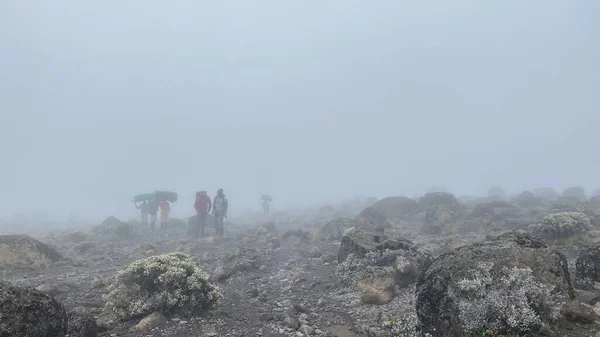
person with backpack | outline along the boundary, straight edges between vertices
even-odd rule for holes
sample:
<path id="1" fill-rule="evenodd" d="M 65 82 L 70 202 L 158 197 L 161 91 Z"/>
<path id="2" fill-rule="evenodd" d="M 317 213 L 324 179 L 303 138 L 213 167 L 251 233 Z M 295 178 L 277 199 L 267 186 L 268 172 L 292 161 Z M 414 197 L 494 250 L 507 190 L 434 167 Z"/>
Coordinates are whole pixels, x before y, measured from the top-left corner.
<path id="1" fill-rule="evenodd" d="M 215 227 L 218 235 L 223 237 L 224 232 L 223 223 L 223 219 L 227 217 L 228 204 L 228 200 L 224 194 L 223 189 L 219 189 L 213 201 L 213 214 L 215 222 Z"/>
<path id="2" fill-rule="evenodd" d="M 160 206 L 161 225 L 161 229 L 166 229 L 168 224 L 169 218 L 170 208 L 170 204 L 167 200 L 160 202 L 159 206 Z"/>
<path id="3" fill-rule="evenodd" d="M 141 205 L 138 205 L 138 204 L 134 202 L 135 205 L 137 209 L 139 209 L 141 212 L 141 220 L 142 226 L 146 227 L 148 224 L 148 214 L 149 210 L 148 203 L 145 201 L 143 201 Z"/>
<path id="4" fill-rule="evenodd" d="M 153 233 L 155 229 L 155 225 L 159 208 L 159 204 L 157 200 L 156 199 L 152 199 L 148 204 L 148 213 L 150 217 L 150 229 Z"/>
<path id="5" fill-rule="evenodd" d="M 206 191 L 200 191 L 196 193 L 196 198 L 194 203 L 194 207 L 196 211 L 197 215 L 196 214 L 197 220 L 193 225 L 191 232 L 193 237 L 204 236 L 204 232 L 207 214 L 211 211 L 212 204 L 211 199 L 208 195 Z"/>

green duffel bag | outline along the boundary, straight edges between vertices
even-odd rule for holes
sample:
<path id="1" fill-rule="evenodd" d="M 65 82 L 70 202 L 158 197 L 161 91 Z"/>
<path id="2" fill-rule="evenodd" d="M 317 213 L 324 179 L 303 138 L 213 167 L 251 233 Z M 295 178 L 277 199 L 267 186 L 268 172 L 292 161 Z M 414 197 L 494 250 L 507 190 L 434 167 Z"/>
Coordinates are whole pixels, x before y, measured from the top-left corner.
<path id="1" fill-rule="evenodd" d="M 135 202 L 150 201 L 156 198 L 156 197 L 155 193 L 146 193 L 144 194 L 140 194 L 135 196 L 134 199 Z"/>
<path id="2" fill-rule="evenodd" d="M 177 194 L 175 192 L 163 191 L 156 191 L 155 193 L 157 201 L 161 202 L 163 201 L 176 202 L 178 198 Z"/>

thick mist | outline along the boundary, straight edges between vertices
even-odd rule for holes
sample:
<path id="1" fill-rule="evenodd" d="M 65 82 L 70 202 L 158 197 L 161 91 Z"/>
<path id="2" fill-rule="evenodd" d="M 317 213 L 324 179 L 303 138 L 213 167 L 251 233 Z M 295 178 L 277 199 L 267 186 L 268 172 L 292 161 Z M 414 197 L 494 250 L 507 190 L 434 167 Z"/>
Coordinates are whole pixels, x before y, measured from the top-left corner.
<path id="1" fill-rule="evenodd" d="M 0 6 L 0 42 L 0 146 L 2 150 L 0 217 L 36 211 L 55 216 L 79 215 L 84 217 L 137 216 L 130 200 L 135 194 L 164 189 L 178 192 L 181 200 L 173 206 L 172 216 L 191 215 L 194 191 L 204 189 L 213 197 L 218 188 L 224 188 L 234 214 L 244 209 L 258 209 L 260 194 L 271 193 L 276 208 L 304 206 L 354 196 L 417 195 L 438 184 L 455 194 L 484 194 L 490 186 L 498 185 L 513 193 L 538 186 L 565 187 L 578 184 L 591 192 L 598 184 L 600 139 L 595 135 L 600 121 L 600 80 L 599 5 L 593 1 L 554 1 L 502 2 L 463 1 L 419 3 L 405 1 L 249 2 L 230 3 L 137 1 L 69 2 L 3 2 Z"/>

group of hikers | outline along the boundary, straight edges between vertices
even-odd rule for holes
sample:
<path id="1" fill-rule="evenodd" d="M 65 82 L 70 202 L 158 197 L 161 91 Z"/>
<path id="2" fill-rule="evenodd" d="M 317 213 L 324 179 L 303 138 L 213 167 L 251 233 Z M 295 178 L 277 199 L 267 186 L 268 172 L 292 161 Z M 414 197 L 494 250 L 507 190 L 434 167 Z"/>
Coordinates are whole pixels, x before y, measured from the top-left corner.
<path id="1" fill-rule="evenodd" d="M 228 201 L 224 193 L 223 189 L 219 189 L 215 197 L 211 200 L 206 191 L 198 191 L 193 205 L 197 215 L 191 218 L 189 224 L 190 225 L 189 234 L 193 237 L 200 237 L 204 236 L 204 232 L 207 221 L 208 214 L 212 214 L 216 231 L 218 236 L 224 236 L 224 218 L 227 218 L 228 205 Z M 154 232 L 158 213 L 160 209 L 160 223 L 161 229 L 166 229 L 169 221 L 170 205 L 170 201 L 157 201 L 155 198 L 148 201 L 143 201 L 139 205 L 135 201 L 135 207 L 141 211 L 141 217 L 142 225 L 147 226 Z M 272 198 L 266 194 L 261 197 L 261 203 L 265 216 L 270 216 L 270 205 Z"/>
<path id="2" fill-rule="evenodd" d="M 216 230 L 218 235 L 222 236 L 224 232 L 223 227 L 223 219 L 227 217 L 228 201 L 222 189 L 219 189 L 213 201 L 209 196 L 206 191 L 197 191 L 194 206 L 197 215 L 190 220 L 190 234 L 195 237 L 203 236 L 207 217 L 207 215 L 212 213 L 214 220 Z M 142 201 L 141 205 L 135 202 L 136 209 L 140 209 L 142 225 L 147 226 L 153 232 L 155 228 L 158 212 L 160 209 L 160 223 L 161 229 L 166 229 L 169 221 L 170 207 L 169 201 L 158 201 L 153 199 L 149 201 Z"/>

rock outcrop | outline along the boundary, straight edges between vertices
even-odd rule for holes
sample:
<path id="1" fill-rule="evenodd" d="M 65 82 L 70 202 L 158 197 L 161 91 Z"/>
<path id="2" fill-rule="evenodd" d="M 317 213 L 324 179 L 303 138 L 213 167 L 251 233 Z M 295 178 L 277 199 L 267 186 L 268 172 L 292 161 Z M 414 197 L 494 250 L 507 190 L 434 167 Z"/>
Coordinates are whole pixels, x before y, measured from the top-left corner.
<path id="1" fill-rule="evenodd" d="M 83 310 L 83 308 L 79 310 L 72 310 L 67 312 L 68 320 L 68 337 L 96 337 L 98 333 L 98 329 L 96 321 L 93 315 Z"/>
<path id="2" fill-rule="evenodd" d="M 355 222 L 355 228 L 371 232 L 382 234 L 384 233 L 384 226 L 387 220 L 386 216 L 384 215 L 374 207 L 367 207 L 356 217 Z"/>
<path id="3" fill-rule="evenodd" d="M 4 282 L 0 281 L 0 336 L 4 337 L 15 336 L 40 337 L 64 337 L 67 333 L 68 319 L 64 307 L 53 298 L 38 291 L 30 288 L 21 287 L 17 287 Z"/>
<path id="4" fill-rule="evenodd" d="M 535 333 L 551 327 L 559 317 L 563 302 L 568 302 L 574 299 L 566 258 L 563 254 L 550 249 L 542 239 L 526 231 L 514 231 L 503 234 L 493 241 L 462 247 L 438 257 L 427 269 L 417 285 L 416 309 L 422 331 L 436 337 L 456 337 L 493 330 L 503 334 L 529 332 Z"/>
<path id="5" fill-rule="evenodd" d="M 454 206 L 459 204 L 455 196 L 450 193 L 444 192 L 436 192 L 434 193 L 428 193 L 420 198 L 418 203 L 421 207 L 426 208 L 434 207 L 439 206 Z"/>
<path id="6" fill-rule="evenodd" d="M 337 218 L 330 221 L 324 226 L 320 230 L 318 236 L 322 239 L 329 241 L 335 241 L 340 240 L 343 236 L 345 230 L 349 228 L 355 227 L 356 223 L 355 219 L 343 218 Z"/>
<path id="7" fill-rule="evenodd" d="M 585 191 L 584 188 L 576 186 L 572 186 L 567 188 L 562 192 L 561 197 L 570 198 L 575 198 L 581 202 L 584 202 L 586 199 Z"/>
<path id="8" fill-rule="evenodd" d="M 585 289 L 600 288 L 600 244 L 581 251 L 576 261 L 576 271 L 575 280 L 578 286 Z"/>
<path id="9" fill-rule="evenodd" d="M 57 251 L 45 244 L 31 237 L 23 235 L 4 235 L 0 237 L 0 265 L 4 265 L 24 267 L 40 268 L 47 267 L 64 259 Z"/>
<path id="10" fill-rule="evenodd" d="M 420 275 L 427 267 L 432 260 L 431 256 L 420 249 L 410 241 L 405 239 L 380 235 L 356 229 L 344 236 L 338 252 L 338 273 L 344 282 L 351 284 L 370 274 L 374 273 L 383 268 L 394 268 L 397 286 L 403 287 L 416 282 Z"/>
<path id="11" fill-rule="evenodd" d="M 531 225 L 530 228 L 532 232 L 546 240 L 559 241 L 568 239 L 585 234 L 594 229 L 591 220 L 585 214 L 578 212 L 559 212 L 561 213 L 551 214 L 545 217 L 541 223 Z"/>
<path id="12" fill-rule="evenodd" d="M 387 197 L 382 199 L 375 203 L 372 207 L 384 216 L 384 217 L 389 218 L 412 219 L 421 209 L 418 203 L 414 200 L 406 197 L 400 196 L 396 196 L 392 197 Z"/>

